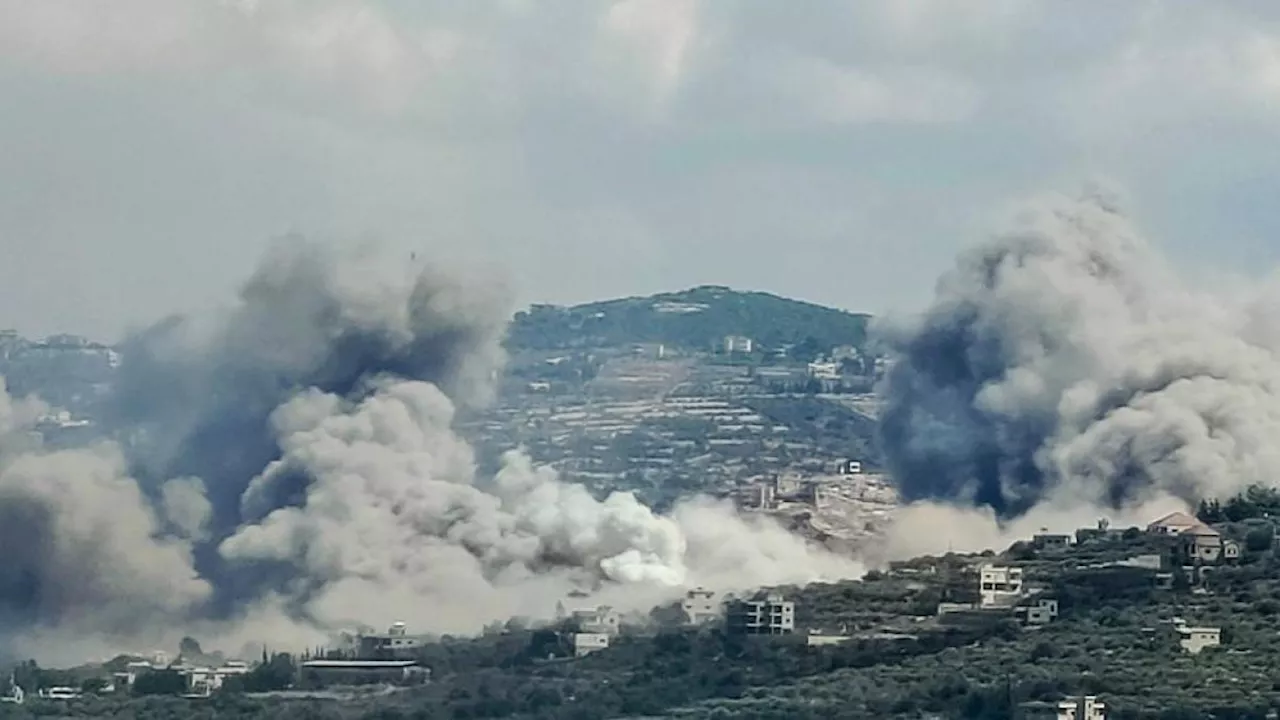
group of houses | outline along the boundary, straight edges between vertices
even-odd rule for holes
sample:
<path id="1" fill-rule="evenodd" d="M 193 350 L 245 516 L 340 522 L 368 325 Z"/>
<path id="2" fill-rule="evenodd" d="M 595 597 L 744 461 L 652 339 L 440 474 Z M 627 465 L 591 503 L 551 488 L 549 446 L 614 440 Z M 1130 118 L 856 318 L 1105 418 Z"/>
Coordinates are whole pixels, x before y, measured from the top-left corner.
<path id="1" fill-rule="evenodd" d="M 703 588 L 695 588 L 686 593 L 679 606 L 680 623 L 686 627 L 702 627 L 722 623 L 727 632 L 742 635 L 782 636 L 794 634 L 796 627 L 796 603 L 777 593 L 763 592 L 745 597 L 718 594 Z M 623 616 L 610 606 L 575 610 L 565 618 L 567 628 L 566 637 L 575 657 L 581 657 L 609 648 L 612 640 L 622 632 Z"/>
<path id="2" fill-rule="evenodd" d="M 1188 513 L 1175 512 L 1156 519 L 1142 529 L 1114 529 L 1104 519 L 1096 527 L 1081 529 L 1074 535 L 1043 532 L 1032 537 L 1028 545 L 1043 557 L 1054 558 L 1057 552 L 1068 553 L 1075 547 L 1124 538 L 1146 537 L 1165 549 L 1116 560 L 1075 567 L 1110 572 L 1127 569 L 1150 577 L 1157 588 L 1171 589 L 1179 572 L 1195 591 L 1203 592 L 1204 579 L 1220 566 L 1240 561 L 1242 553 L 1241 545 Z M 973 602 L 944 602 L 939 604 L 938 616 L 945 621 L 957 621 L 965 617 L 1003 613 L 1012 614 L 1023 626 L 1034 627 L 1046 625 L 1058 619 L 1060 611 L 1059 602 L 1045 587 L 1039 587 L 1025 577 L 1026 569 L 1015 564 L 987 561 L 973 569 Z M 1214 627 L 1197 627 L 1180 620 L 1172 624 L 1180 647 L 1190 655 L 1221 644 L 1221 629 Z"/>

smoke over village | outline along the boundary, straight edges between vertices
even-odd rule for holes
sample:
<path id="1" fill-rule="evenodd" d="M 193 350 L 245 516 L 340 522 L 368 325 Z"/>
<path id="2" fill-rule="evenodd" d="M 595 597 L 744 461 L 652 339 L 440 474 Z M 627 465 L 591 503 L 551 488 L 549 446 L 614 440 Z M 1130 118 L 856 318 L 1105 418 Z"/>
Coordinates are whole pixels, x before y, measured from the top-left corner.
<path id="1" fill-rule="evenodd" d="M 1127 218 L 1114 195 L 1098 188 L 1077 196 L 1048 196 L 1031 205 L 1017 228 L 964 253 L 939 281 L 933 303 L 918 317 L 883 321 L 880 330 L 897 361 L 881 388 L 885 403 L 879 434 L 893 478 L 908 506 L 899 519 L 903 547 L 928 547 L 902 531 L 949 525 L 952 547 L 981 548 L 1027 536 L 1046 525 L 1066 531 L 1105 516 L 1140 523 L 1161 511 L 1192 508 L 1203 499 L 1232 497 L 1251 486 L 1275 487 L 1280 480 L 1280 457 L 1272 440 L 1280 429 L 1280 326 L 1275 283 L 1240 284 L 1225 292 L 1194 288 L 1183 282 Z"/>
<path id="2" fill-rule="evenodd" d="M 0 614 L 6 647 L 28 654 L 75 636 L 77 648 L 156 644 L 194 633 L 236 651 L 248 643 L 321 646 L 343 631 L 402 619 L 425 632 L 466 634 L 513 617 L 547 618 L 568 595 L 642 613 L 695 587 L 731 591 L 860 577 L 866 567 L 923 552 L 999 548 L 1042 527 L 1073 528 L 1105 516 L 1127 522 L 1273 482 L 1280 459 L 1267 445 L 1280 423 L 1273 294 L 1264 286 L 1227 295 L 1186 288 L 1126 219 L 1113 198 L 1096 191 L 1078 198 L 1052 197 L 1032 206 L 1020 227 L 963 253 L 922 315 L 878 320 L 874 337 L 889 348 L 878 435 L 890 480 L 902 501 L 880 543 L 841 553 L 790 531 L 771 515 L 740 512 L 731 500 L 692 493 L 657 513 L 627 490 L 598 496 L 517 448 L 503 451 L 486 473 L 473 446 L 456 431 L 458 413 L 492 402 L 506 367 L 507 300 L 500 292 L 465 283 L 434 267 L 389 270 L 369 254 L 348 254 L 294 237 L 276 242 L 230 307 L 198 316 L 173 317 L 133 334 L 121 347 L 121 367 L 106 406 L 108 434 L 75 447 L 44 448 L 33 428 L 48 409 L 38 397 L 0 396 L 0 532 L 9 557 L 0 572 Z"/>
<path id="3" fill-rule="evenodd" d="M 194 633 L 213 642 L 305 647 L 325 643 L 338 632 L 400 619 L 428 632 L 469 633 L 515 616 L 547 617 L 570 592 L 640 612 L 695 587 L 730 590 L 858 576 L 860 564 L 807 543 L 764 517 L 741 517 L 729 502 L 694 495 L 657 514 L 624 491 L 597 500 L 581 485 L 566 483 L 517 449 L 504 453 L 497 473 L 481 476 L 473 448 L 453 430 L 456 412 L 489 401 L 504 363 L 502 342 L 509 311 L 503 298 L 455 282 L 437 271 L 379 273 L 368 256 L 349 256 L 296 238 L 277 243 L 228 309 L 202 317 L 174 317 L 134 335 L 123 345 L 120 377 L 108 402 L 111 436 L 74 448 L 42 449 L 29 431 L 42 412 L 39 399 L 2 397 L 0 413 L 0 527 L 8 557 L 0 573 L 0 609 L 6 645 L 30 655 L 55 640 L 81 647 L 154 643 Z"/>

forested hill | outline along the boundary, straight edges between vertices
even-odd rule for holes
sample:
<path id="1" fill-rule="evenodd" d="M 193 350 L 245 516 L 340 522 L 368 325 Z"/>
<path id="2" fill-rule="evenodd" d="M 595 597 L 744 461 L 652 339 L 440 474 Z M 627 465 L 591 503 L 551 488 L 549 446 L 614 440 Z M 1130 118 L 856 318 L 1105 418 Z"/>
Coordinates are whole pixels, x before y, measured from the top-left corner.
<path id="1" fill-rule="evenodd" d="M 508 343 L 514 348 L 539 349 L 625 345 L 635 343 L 663 343 L 673 347 L 702 350 L 710 349 L 731 335 L 749 338 L 761 349 L 774 349 L 809 343 L 824 349 L 842 345 L 864 346 L 870 316 L 786 298 L 763 292 L 743 292 L 720 286 L 703 286 L 679 292 L 616 299 L 569 307 L 537 305 L 516 315 L 509 331 Z"/>

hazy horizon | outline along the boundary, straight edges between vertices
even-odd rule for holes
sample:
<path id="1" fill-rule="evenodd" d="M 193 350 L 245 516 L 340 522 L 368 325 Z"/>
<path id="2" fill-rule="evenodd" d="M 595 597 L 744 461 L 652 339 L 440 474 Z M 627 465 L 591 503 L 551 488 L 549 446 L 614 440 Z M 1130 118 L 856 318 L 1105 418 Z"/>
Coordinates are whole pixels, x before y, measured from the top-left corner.
<path id="1" fill-rule="evenodd" d="M 1280 214 L 1272 202 L 1280 94 L 1280 8 L 1259 2 L 1171 7 L 1159 2 L 1089 7 L 1000 2 L 964 7 L 937 1 L 821 5 L 793 14 L 761 1 L 722 5 L 688 0 L 579 4 L 508 1 L 480 5 L 386 0 L 255 1 L 131 0 L 100 6 L 61 0 L 0 0 L 0 156 L 0 324 L 33 336 L 72 331 L 108 341 L 169 313 L 208 308 L 228 299 L 271 239 L 291 232 L 348 246 L 374 240 L 405 256 L 482 271 L 510 287 L 516 302 L 572 303 L 719 283 L 874 314 L 922 307 L 957 249 L 988 237 L 1017 202 L 1046 190 L 1072 191 L 1091 178 L 1106 178 L 1127 191 L 1134 219 L 1193 283 L 1266 273 L 1280 261 Z"/>

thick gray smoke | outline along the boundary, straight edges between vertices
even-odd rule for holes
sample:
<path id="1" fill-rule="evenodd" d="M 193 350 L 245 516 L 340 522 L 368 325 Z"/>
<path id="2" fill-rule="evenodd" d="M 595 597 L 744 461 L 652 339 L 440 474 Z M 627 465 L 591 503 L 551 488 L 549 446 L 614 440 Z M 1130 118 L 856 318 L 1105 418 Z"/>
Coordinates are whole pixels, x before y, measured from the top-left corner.
<path id="1" fill-rule="evenodd" d="M 1049 505 L 1123 509 L 1172 496 L 1188 502 L 1237 492 L 1253 483 L 1280 483 L 1280 359 L 1276 354 L 1280 315 L 1265 293 L 1240 291 L 1230 295 L 1194 291 L 1181 282 L 1132 228 L 1110 198 L 1096 192 L 1079 199 L 1052 198 L 1029 217 L 1025 227 L 965 254 L 938 285 L 934 303 L 914 322 L 886 325 L 881 331 L 898 356 L 884 388 L 887 401 L 881 428 L 884 448 L 904 498 L 986 506 L 1006 520 Z"/>
<path id="2" fill-rule="evenodd" d="M 41 406 L 0 397 L 0 453 L 0 532 L 36 540 L 0 573 L 0 622 L 35 643 L 67 631 L 106 638 L 179 636 L 316 644 L 332 631 L 404 620 L 427 631 L 468 632 L 513 615 L 546 615 L 571 590 L 583 589 L 618 607 L 641 607 L 696 584 L 727 590 L 857 575 L 859 566 L 811 547 L 766 520 L 743 520 L 728 506 L 699 498 L 681 504 L 668 516 L 657 516 L 625 492 L 600 501 L 512 451 L 495 477 L 478 477 L 472 450 L 452 429 L 458 406 L 487 400 L 503 358 L 501 343 L 508 311 L 501 297 L 429 272 L 389 278 L 365 257 L 348 257 L 295 239 L 276 247 L 246 286 L 237 304 L 212 321 L 171 319 L 129 341 L 113 420 L 122 440 L 85 449 L 45 453 L 24 437 Z"/>
<path id="3" fill-rule="evenodd" d="M 109 442 L 75 450 L 43 451 L 31 427 L 45 410 L 37 400 L 11 400 L 0 377 L 0 546 L 4 551 L 0 569 L 0 639 L 42 625 L 58 625 L 77 632 L 108 628 L 121 633 L 139 632 L 149 623 L 182 622 L 189 607 L 205 601 L 211 587 L 195 574 L 189 545 L 182 538 L 161 538 L 164 517 L 154 512 L 143 497 L 138 484 L 125 471 L 125 461 L 117 446 Z"/>

